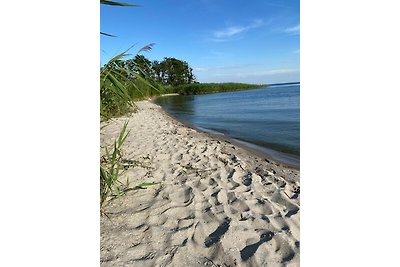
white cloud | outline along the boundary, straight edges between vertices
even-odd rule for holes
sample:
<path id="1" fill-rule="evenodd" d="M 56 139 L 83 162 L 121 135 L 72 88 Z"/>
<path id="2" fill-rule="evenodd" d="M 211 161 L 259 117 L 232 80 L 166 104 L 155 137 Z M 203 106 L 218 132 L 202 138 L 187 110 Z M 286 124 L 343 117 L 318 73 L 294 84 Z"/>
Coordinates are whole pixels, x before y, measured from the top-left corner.
<path id="1" fill-rule="evenodd" d="M 240 33 L 246 30 L 247 29 L 246 27 L 238 26 L 232 26 L 234 27 L 229 27 L 223 30 L 217 31 L 216 31 L 213 33 L 214 37 L 219 38 L 231 37 L 232 36 Z"/>
<path id="2" fill-rule="evenodd" d="M 254 72 L 241 72 L 231 73 L 227 74 L 227 73 L 222 74 L 220 73 L 213 75 L 218 77 L 224 76 L 228 76 L 240 78 L 259 77 L 263 77 L 272 76 L 280 74 L 287 74 L 299 72 L 299 70 L 295 69 L 275 69 L 271 70 L 262 71 Z"/>
<path id="3" fill-rule="evenodd" d="M 223 71 L 227 71 L 240 69 L 244 68 L 257 66 L 259 64 L 231 64 L 229 65 L 215 65 L 198 67 L 194 67 L 193 70 L 200 72 L 208 72 Z"/>
<path id="4" fill-rule="evenodd" d="M 232 70 L 224 71 L 226 70 L 214 71 L 216 70 L 210 71 L 198 72 L 197 75 L 199 81 L 204 82 L 241 82 L 246 83 L 267 84 L 298 81 L 300 80 L 300 73 L 299 69 L 285 68 L 275 69 L 255 71 L 238 71 Z"/>
<path id="5" fill-rule="evenodd" d="M 194 67 L 193 70 L 199 72 L 209 71 L 210 70 L 204 67 Z"/>
<path id="6" fill-rule="evenodd" d="M 297 34 L 300 33 L 300 24 L 297 25 L 292 27 L 290 27 L 285 29 L 284 32 L 289 33 Z"/>
<path id="7" fill-rule="evenodd" d="M 262 19 L 256 19 L 250 25 L 244 26 L 231 26 L 221 30 L 214 31 L 212 34 L 214 38 L 211 40 L 216 41 L 225 41 L 229 40 L 229 38 L 236 36 L 251 29 L 257 28 L 263 25 L 264 25 L 264 23 Z"/>

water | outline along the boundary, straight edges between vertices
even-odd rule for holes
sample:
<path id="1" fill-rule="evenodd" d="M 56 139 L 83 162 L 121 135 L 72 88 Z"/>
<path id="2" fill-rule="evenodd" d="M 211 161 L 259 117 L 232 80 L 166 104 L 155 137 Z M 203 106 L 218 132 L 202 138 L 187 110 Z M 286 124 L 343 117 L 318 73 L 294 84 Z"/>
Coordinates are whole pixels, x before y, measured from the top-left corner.
<path id="1" fill-rule="evenodd" d="M 182 121 L 202 130 L 217 134 L 222 134 L 237 140 L 271 156 L 276 159 L 285 163 L 299 165 L 300 145 L 300 84 L 292 85 L 279 85 L 250 90 L 220 93 L 201 95 L 161 97 L 156 100 L 166 111 Z"/>

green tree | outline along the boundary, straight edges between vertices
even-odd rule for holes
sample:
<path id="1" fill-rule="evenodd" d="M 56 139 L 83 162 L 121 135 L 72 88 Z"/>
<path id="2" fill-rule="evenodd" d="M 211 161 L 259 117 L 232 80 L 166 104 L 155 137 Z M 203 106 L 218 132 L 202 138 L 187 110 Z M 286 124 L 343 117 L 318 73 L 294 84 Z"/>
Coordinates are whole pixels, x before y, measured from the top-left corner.
<path id="1" fill-rule="evenodd" d="M 159 62 L 154 60 L 152 66 L 154 73 L 155 78 L 156 77 L 157 81 L 167 85 L 175 86 L 185 84 L 190 84 L 195 82 L 195 76 L 194 76 L 191 68 L 186 61 L 182 61 L 175 58 L 169 57 L 165 57 L 163 61 Z"/>
<path id="2" fill-rule="evenodd" d="M 140 75 L 140 76 L 149 80 L 154 80 L 154 76 L 152 66 L 152 62 L 142 55 L 136 55 L 133 59 L 127 60 L 123 66 L 134 72 Z"/>
<path id="3" fill-rule="evenodd" d="M 156 60 L 155 59 L 152 63 L 153 77 L 154 80 L 158 83 L 163 83 L 163 78 L 164 80 L 163 74 L 162 67 L 160 62 Z"/>

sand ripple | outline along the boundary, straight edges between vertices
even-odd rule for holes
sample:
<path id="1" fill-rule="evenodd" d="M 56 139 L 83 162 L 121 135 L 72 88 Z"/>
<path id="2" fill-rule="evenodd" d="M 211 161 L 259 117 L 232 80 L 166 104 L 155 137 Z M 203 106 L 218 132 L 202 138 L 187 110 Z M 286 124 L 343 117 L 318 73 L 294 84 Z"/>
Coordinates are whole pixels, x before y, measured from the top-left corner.
<path id="1" fill-rule="evenodd" d="M 130 118 L 129 127 L 131 131 L 124 146 L 125 158 L 138 162 L 137 166 L 128 170 L 125 175 L 133 185 L 145 181 L 156 181 L 162 183 L 145 190 L 133 191 L 126 196 L 112 202 L 107 208 L 110 219 L 101 218 L 101 266 L 299 266 L 299 237 L 300 199 L 299 172 L 253 155 L 241 148 L 186 127 L 168 116 L 157 105 L 144 101 L 139 103 L 140 111 Z M 125 120 L 121 118 L 116 120 L 102 130 L 102 144 L 111 142 Z"/>

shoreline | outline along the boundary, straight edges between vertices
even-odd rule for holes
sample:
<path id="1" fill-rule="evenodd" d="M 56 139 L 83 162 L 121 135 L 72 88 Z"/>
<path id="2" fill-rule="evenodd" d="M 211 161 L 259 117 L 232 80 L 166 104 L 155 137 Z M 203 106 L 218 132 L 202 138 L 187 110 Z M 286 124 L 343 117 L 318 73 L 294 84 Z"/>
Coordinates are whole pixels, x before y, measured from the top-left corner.
<path id="1" fill-rule="evenodd" d="M 177 121 L 181 123 L 187 127 L 203 133 L 208 135 L 213 138 L 217 138 L 224 141 L 228 141 L 247 150 L 252 153 L 259 157 L 263 157 L 268 160 L 272 161 L 285 167 L 300 170 L 300 156 L 290 154 L 272 149 L 272 148 L 265 147 L 232 137 L 229 136 L 223 133 L 195 126 L 187 122 L 180 120 L 178 117 L 167 111 L 160 105 L 155 102 L 156 99 L 161 97 L 168 96 L 175 96 L 180 94 L 165 94 L 151 98 L 150 102 L 160 107 L 163 112 L 168 116 Z"/>
<path id="2" fill-rule="evenodd" d="M 128 129 L 130 132 L 122 148 L 124 158 L 135 162 L 135 166 L 126 170 L 121 180 L 127 180 L 131 186 L 144 182 L 161 182 L 144 190 L 131 191 L 119 198 L 112 201 L 105 208 L 108 217 L 101 217 L 101 266 L 202 266 L 206 265 L 251 266 L 300 266 L 300 184 L 299 171 L 261 157 L 233 143 L 196 130 L 171 117 L 159 106 L 149 101 L 137 102 L 139 110 L 128 117 L 117 118 L 105 124 L 101 131 L 101 144 L 110 145 L 119 132 L 124 122 L 129 119 Z"/>

